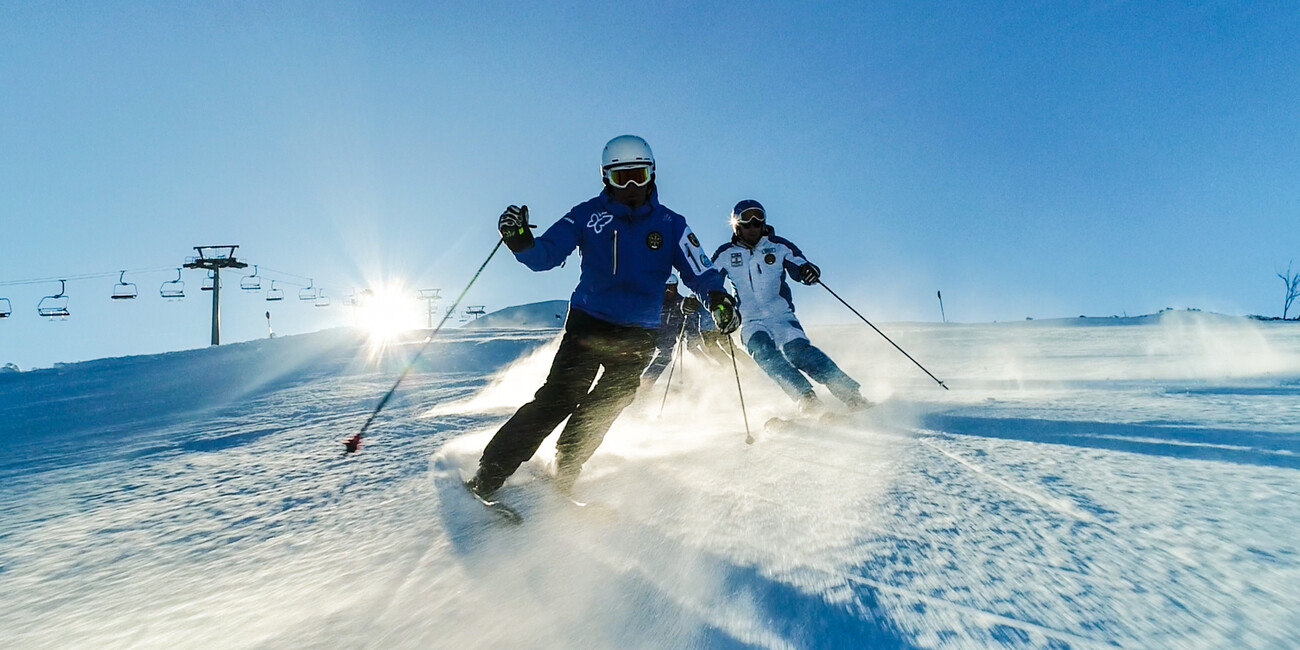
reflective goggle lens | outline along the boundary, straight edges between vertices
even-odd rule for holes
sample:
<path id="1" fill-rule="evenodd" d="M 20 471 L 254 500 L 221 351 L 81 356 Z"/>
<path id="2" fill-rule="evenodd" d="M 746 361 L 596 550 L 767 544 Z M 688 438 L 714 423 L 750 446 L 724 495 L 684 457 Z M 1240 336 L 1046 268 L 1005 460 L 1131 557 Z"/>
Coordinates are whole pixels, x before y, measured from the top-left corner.
<path id="1" fill-rule="evenodd" d="M 606 177 L 612 186 L 622 189 L 632 185 L 640 187 L 644 186 L 649 182 L 651 173 L 650 168 L 647 166 L 624 168 L 606 170 Z"/>
<path id="2" fill-rule="evenodd" d="M 765 214 L 761 209 L 751 208 L 742 211 L 736 218 L 736 223 L 741 226 L 754 225 L 762 225 L 765 220 Z"/>

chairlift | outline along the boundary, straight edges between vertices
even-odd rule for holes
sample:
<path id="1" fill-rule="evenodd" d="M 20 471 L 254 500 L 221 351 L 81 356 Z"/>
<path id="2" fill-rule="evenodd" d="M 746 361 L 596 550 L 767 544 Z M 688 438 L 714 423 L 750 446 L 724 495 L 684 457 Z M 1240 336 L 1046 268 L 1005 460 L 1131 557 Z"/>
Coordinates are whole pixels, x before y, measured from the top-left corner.
<path id="1" fill-rule="evenodd" d="M 472 317 L 476 320 L 481 316 L 485 315 L 485 306 L 479 305 L 481 306 L 467 306 L 466 311 L 466 315 Z"/>
<path id="2" fill-rule="evenodd" d="M 319 307 L 329 307 L 331 303 L 329 297 L 325 295 L 323 291 L 320 291 L 317 295 L 315 299 L 314 306 Z"/>
<path id="3" fill-rule="evenodd" d="M 317 297 L 317 291 L 314 285 L 314 280 L 309 279 L 309 286 L 301 290 L 298 295 L 299 299 L 303 301 L 314 301 Z"/>
<path id="4" fill-rule="evenodd" d="M 257 265 L 254 265 L 254 271 L 251 275 L 242 277 L 240 284 L 240 288 L 245 291 L 259 291 L 261 288 L 260 278 L 257 274 Z"/>
<path id="5" fill-rule="evenodd" d="M 8 298 L 0 298 L 0 318 L 8 318 L 12 313 L 12 308 L 11 303 Z"/>
<path id="6" fill-rule="evenodd" d="M 160 288 L 160 294 L 162 298 L 169 300 L 176 300 L 184 298 L 184 282 L 181 278 L 181 269 L 178 268 L 178 278 L 173 281 L 164 282 Z"/>
<path id="7" fill-rule="evenodd" d="M 66 280 L 60 280 L 61 285 L 61 289 L 58 294 L 44 297 L 38 304 L 38 314 L 43 317 L 52 318 L 66 318 L 70 315 L 68 309 L 68 298 L 65 294 L 66 290 Z"/>
<path id="8" fill-rule="evenodd" d="M 214 289 L 216 281 L 215 271 L 210 270 L 201 287 L 201 291 L 211 291 Z"/>
<path id="9" fill-rule="evenodd" d="M 266 300 L 269 301 L 280 301 L 284 299 L 284 294 L 282 290 L 275 288 L 274 281 L 272 279 L 271 285 L 267 293 Z"/>
<path id="10" fill-rule="evenodd" d="M 119 282 L 114 287 L 111 295 L 111 299 L 117 300 L 134 299 L 138 296 L 137 286 L 133 283 L 126 283 L 124 280 L 125 271 L 121 271 Z"/>

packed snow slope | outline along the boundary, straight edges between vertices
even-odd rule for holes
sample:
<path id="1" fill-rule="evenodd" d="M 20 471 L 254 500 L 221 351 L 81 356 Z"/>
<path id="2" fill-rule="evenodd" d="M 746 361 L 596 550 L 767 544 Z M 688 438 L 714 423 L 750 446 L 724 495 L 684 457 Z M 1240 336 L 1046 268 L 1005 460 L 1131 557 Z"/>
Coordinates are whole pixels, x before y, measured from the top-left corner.
<path id="1" fill-rule="evenodd" d="M 358 333 L 335 331 L 156 356 L 104 360 L 0 376 L 0 490 L 0 639 L 11 648 L 750 648 L 1288 648 L 1300 635 L 1300 326 L 1169 311 L 1143 319 L 1084 319 L 984 325 L 884 324 L 881 328 L 953 389 L 945 392 L 864 325 L 813 328 L 810 335 L 883 405 L 849 424 L 763 427 L 770 416 L 793 416 L 790 402 L 748 361 L 739 366 L 747 411 L 743 415 L 732 369 L 691 355 L 624 413 L 576 485 L 582 509 L 554 497 L 546 477 L 553 437 L 501 492 L 527 516 L 521 527 L 499 523 L 458 488 L 493 432 L 542 383 L 559 330 L 480 327 L 440 333 L 354 455 L 343 456 L 341 441 L 356 432 L 422 342 L 418 337 L 377 350 Z M 757 442 L 745 445 L 746 418 Z"/>

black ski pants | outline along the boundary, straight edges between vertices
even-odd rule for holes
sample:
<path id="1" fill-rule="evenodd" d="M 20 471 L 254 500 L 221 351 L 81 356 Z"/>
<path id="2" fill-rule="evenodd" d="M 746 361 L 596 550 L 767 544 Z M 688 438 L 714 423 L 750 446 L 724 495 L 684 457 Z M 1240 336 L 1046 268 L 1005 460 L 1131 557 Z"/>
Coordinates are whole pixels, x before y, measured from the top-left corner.
<path id="1" fill-rule="evenodd" d="M 524 405 L 500 428 L 483 452 L 478 473 L 479 484 L 489 492 L 494 491 L 524 462 L 531 458 L 546 437 L 568 416 L 568 421 L 557 441 L 556 470 L 560 489 L 568 491 L 586 461 L 592 456 L 616 418 L 634 399 L 642 372 L 655 348 L 656 332 L 652 329 L 618 325 L 598 319 L 578 309 L 570 308 L 563 337 L 546 380 L 530 402 Z M 598 371 L 602 366 L 605 370 L 593 387 Z"/>

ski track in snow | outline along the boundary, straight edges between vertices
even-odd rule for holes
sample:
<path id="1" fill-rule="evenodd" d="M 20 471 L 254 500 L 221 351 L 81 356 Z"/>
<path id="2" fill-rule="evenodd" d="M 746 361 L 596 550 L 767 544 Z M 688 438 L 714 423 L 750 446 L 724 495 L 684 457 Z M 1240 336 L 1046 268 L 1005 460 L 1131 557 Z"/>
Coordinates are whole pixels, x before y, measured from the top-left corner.
<path id="1" fill-rule="evenodd" d="M 553 332 L 460 331 L 435 346 L 405 382 L 356 455 L 343 457 L 341 442 L 363 422 L 417 345 L 394 345 L 376 368 L 353 337 L 333 333 L 0 376 L 0 424 L 15 447 L 0 466 L 0 483 L 12 497 L 0 506 L 0 636 L 8 647 L 627 647 L 1286 648 L 1300 635 L 1300 496 L 1295 489 L 1300 440 L 1300 334 L 1293 328 L 1187 317 L 1120 327 L 1059 325 L 897 326 L 890 334 L 955 388 L 945 394 L 854 328 L 811 333 L 882 404 L 850 426 L 801 425 L 778 432 L 753 429 L 758 442 L 746 446 L 733 378 L 693 356 L 679 370 L 661 420 L 662 383 L 625 412 L 584 472 L 577 491 L 594 505 L 578 510 L 552 497 L 546 477 L 553 436 L 501 493 L 526 514 L 522 527 L 499 525 L 459 489 L 491 433 L 539 386 L 554 348 Z M 751 425 L 790 411 L 787 400 L 750 365 L 741 364 Z"/>

